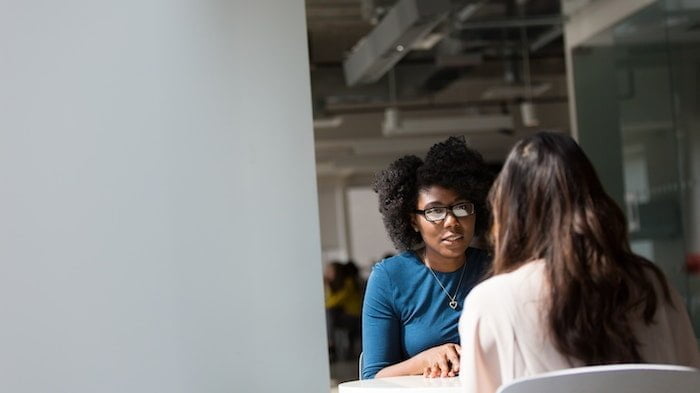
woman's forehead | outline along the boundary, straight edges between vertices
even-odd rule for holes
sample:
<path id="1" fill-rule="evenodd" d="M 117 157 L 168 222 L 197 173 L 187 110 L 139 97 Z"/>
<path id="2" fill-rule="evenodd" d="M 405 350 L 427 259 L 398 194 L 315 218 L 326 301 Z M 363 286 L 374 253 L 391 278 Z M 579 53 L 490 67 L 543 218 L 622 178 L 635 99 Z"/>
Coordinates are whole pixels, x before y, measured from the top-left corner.
<path id="1" fill-rule="evenodd" d="M 419 189 L 418 198 L 418 203 L 420 204 L 437 203 L 450 204 L 464 199 L 456 190 L 436 185 L 432 186 Z"/>

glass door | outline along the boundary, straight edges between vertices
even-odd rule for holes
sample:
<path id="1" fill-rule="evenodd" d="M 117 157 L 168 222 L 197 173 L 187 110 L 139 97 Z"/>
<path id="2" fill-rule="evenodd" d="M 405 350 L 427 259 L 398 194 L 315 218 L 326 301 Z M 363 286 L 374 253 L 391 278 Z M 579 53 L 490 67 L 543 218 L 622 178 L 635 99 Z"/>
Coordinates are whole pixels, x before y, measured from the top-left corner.
<path id="1" fill-rule="evenodd" d="M 660 0 L 600 33 L 575 49 L 572 54 L 579 141 L 596 166 L 607 189 L 626 210 L 633 250 L 653 261 L 664 270 L 670 282 L 685 298 L 698 335 L 700 330 L 700 194 L 698 187 L 700 168 L 700 58 L 700 2 L 669 0 Z"/>

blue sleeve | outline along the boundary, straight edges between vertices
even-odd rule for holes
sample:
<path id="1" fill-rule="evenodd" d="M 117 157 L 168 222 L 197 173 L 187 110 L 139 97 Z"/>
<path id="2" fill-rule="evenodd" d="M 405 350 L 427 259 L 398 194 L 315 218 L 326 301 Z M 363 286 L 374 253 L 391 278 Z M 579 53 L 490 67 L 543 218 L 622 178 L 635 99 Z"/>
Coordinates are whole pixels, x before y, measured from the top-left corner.
<path id="1" fill-rule="evenodd" d="M 393 285 L 383 266 L 377 265 L 370 276 L 367 285 L 363 307 L 362 324 L 363 337 L 362 342 L 363 349 L 362 374 L 363 379 L 372 379 L 377 372 L 386 367 L 402 361 L 400 331 L 400 321 L 394 306 Z"/>

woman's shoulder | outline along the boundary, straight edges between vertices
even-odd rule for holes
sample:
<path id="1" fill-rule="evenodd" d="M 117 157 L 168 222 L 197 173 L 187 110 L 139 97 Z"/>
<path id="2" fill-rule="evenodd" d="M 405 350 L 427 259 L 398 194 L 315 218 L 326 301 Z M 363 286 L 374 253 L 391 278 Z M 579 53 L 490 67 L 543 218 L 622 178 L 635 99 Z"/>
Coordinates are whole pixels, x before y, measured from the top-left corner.
<path id="1" fill-rule="evenodd" d="M 472 290 L 468 296 L 472 302 L 484 303 L 488 308 L 490 302 L 502 302 L 509 298 L 520 299 L 538 297 L 543 284 L 545 264 L 543 260 L 529 262 L 510 272 L 500 274 L 490 277 L 479 284 Z"/>
<path id="2" fill-rule="evenodd" d="M 383 270 L 387 272 L 399 271 L 403 271 L 407 268 L 415 267 L 422 264 L 413 251 L 404 251 L 394 256 L 384 259 L 380 261 L 374 266 L 373 270 Z"/>
<path id="3" fill-rule="evenodd" d="M 424 266 L 412 251 L 406 251 L 383 260 L 374 265 L 370 276 L 370 280 L 379 283 L 389 283 L 393 286 L 397 286 L 402 287 L 415 280 Z"/>
<path id="4" fill-rule="evenodd" d="M 375 264 L 369 277 L 367 284 L 365 295 L 365 299 L 377 296 L 393 296 L 394 291 L 400 291 L 415 279 L 415 265 L 417 264 L 415 256 L 411 256 L 412 253 L 406 252 L 382 260 Z"/>

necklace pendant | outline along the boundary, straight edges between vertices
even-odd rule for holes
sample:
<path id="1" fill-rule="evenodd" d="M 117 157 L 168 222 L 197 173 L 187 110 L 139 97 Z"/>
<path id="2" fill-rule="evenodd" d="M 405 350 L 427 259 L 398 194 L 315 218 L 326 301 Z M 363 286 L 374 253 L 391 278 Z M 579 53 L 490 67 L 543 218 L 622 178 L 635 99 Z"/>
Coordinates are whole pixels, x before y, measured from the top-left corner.
<path id="1" fill-rule="evenodd" d="M 449 306 L 453 309 L 457 309 L 456 308 L 458 304 L 457 301 L 453 299 L 449 302 Z"/>

